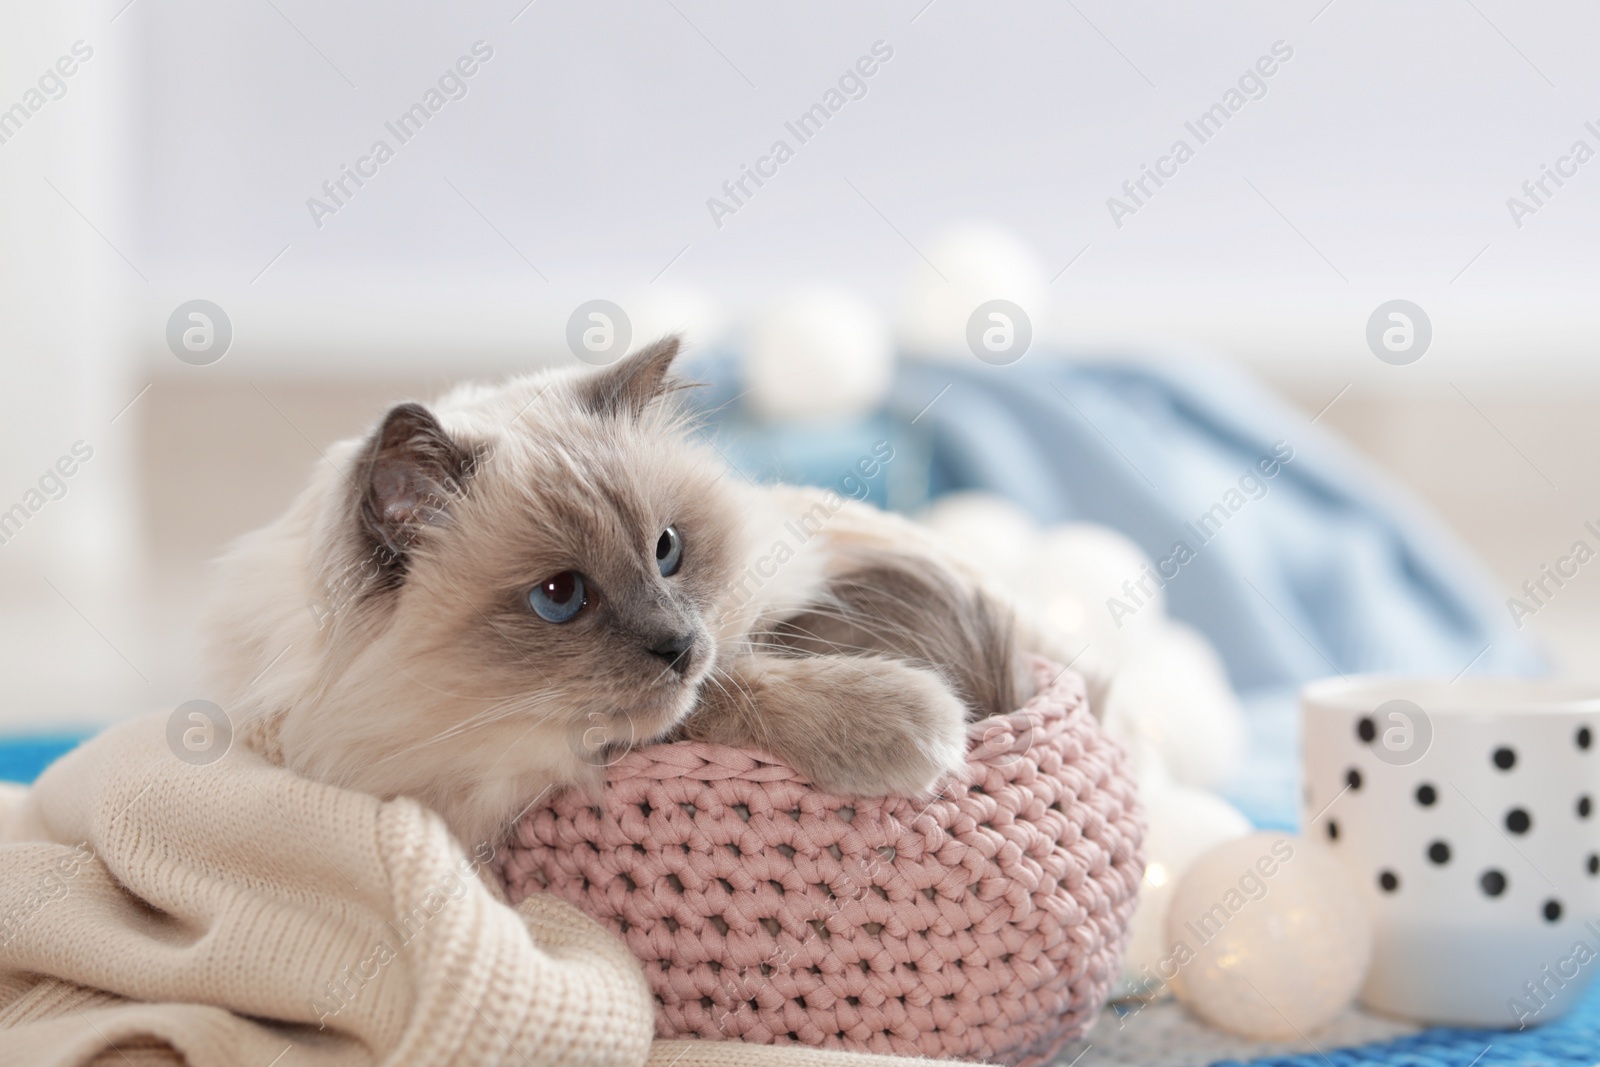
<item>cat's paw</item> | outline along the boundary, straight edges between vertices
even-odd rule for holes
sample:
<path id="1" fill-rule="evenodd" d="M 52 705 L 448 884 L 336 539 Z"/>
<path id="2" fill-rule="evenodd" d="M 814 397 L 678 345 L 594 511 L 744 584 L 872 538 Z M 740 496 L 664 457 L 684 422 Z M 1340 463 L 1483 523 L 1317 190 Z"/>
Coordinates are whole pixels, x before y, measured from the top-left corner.
<path id="1" fill-rule="evenodd" d="M 844 714 L 837 732 L 796 760 L 797 766 L 819 787 L 829 792 L 851 795 L 929 796 L 949 776 L 960 774 L 966 767 L 967 744 L 966 707 L 936 673 L 882 660 L 847 680 L 833 694 Z"/>
<path id="2" fill-rule="evenodd" d="M 946 776 L 965 773 L 967 749 L 967 707 L 936 672 L 887 658 L 838 655 L 753 657 L 740 662 L 728 682 L 702 694 L 702 704 L 681 727 L 687 739 L 766 750 L 783 760 L 824 791 L 847 795 L 929 796 Z"/>

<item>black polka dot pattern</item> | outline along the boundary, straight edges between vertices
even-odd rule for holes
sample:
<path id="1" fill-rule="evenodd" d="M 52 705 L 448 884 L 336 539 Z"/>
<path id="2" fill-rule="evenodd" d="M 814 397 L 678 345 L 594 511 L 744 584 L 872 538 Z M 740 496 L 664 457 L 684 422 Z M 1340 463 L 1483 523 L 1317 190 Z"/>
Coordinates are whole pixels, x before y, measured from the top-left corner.
<path id="1" fill-rule="evenodd" d="M 1530 772 L 1542 783 L 1544 768 L 1538 766 L 1504 780 L 1512 787 L 1509 806 L 1501 808 L 1500 824 L 1506 834 L 1524 838 L 1533 832 L 1536 806 L 1543 824 L 1541 836 L 1577 832 L 1563 819 L 1595 820 L 1596 801 L 1594 792 L 1567 792 L 1573 816 L 1561 816 L 1558 800 L 1552 805 L 1536 796 L 1521 796 L 1514 783 L 1524 780 Z M 1454 876 L 1443 871 L 1432 877 L 1471 877 L 1475 849 L 1473 842 L 1423 838 L 1422 850 L 1428 867 L 1456 869 Z M 1510 894 L 1510 877 L 1503 868 L 1477 868 L 1476 885 L 1486 899 L 1498 901 L 1509 900 L 1513 903 L 1496 905 L 1519 913 L 1531 903 L 1524 894 L 1538 882 L 1522 887 L 1516 895 Z M 1398 866 L 1369 869 L 1378 889 L 1385 895 L 1398 895 L 1404 880 L 1416 876 L 1425 879 L 1407 891 L 1411 897 L 1421 888 L 1425 895 L 1430 884 L 1415 864 L 1421 862 L 1402 859 Z M 1493 768 L 1489 774 L 1517 771 L 1521 756 L 1516 745 L 1490 742 L 1477 750 Z M 1412 797 L 1419 808 L 1433 809 L 1441 805 L 1442 791 L 1437 782 L 1412 780 Z M 1573 849 L 1565 863 L 1578 862 L 1588 878 L 1600 880 L 1600 850 Z M 1568 726 L 1575 749 L 1585 753 L 1594 749 L 1596 725 Z M 1565 905 L 1561 899 L 1549 896 L 1536 905 L 1545 922 L 1553 925 L 1564 920 Z M 1347 763 L 1342 775 L 1344 791 L 1360 793 L 1368 783 L 1365 770 Z M 1343 845 L 1347 830 L 1362 838 L 1359 825 L 1353 830 L 1330 818 L 1323 821 L 1326 841 Z M 1370 716 L 1357 719 L 1354 731 L 1362 744 L 1370 744 L 1377 739 L 1377 725 Z M 1358 806 L 1343 814 L 1352 815 L 1376 797 L 1350 800 Z M 1380 793 L 1388 780 L 1379 773 L 1377 787 Z M 1361 760 L 1363 752 L 1354 752 L 1349 755 Z M 1445 828 L 1434 822 L 1434 833 Z M 1317 792 L 1326 796 L 1320 781 Z M 1456 845 L 1465 850 L 1458 857 Z M 1305 798 L 1310 806 L 1310 790 Z"/>

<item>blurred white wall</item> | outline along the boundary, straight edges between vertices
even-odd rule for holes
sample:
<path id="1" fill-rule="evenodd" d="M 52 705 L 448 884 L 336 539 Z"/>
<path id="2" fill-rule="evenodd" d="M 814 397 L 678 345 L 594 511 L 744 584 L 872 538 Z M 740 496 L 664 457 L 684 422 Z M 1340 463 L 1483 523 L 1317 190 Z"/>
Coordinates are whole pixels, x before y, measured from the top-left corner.
<path id="1" fill-rule="evenodd" d="M 1107 3 L 716 4 L 683 0 L 633 4 L 511 0 L 444 5 L 278 0 L 241 6 L 158 0 L 127 13 L 145 35 L 138 250 L 163 294 L 225 293 L 245 319 L 235 363 L 281 361 L 292 340 L 337 337 L 346 360 L 378 364 L 445 343 L 464 359 L 478 341 L 509 356 L 534 344 L 557 349 L 566 311 L 593 294 L 627 300 L 656 279 L 702 287 L 739 312 L 781 285 L 825 278 L 892 304 L 922 245 L 952 219 L 987 218 L 1024 234 L 1052 274 L 1072 263 L 1049 290 L 1051 332 L 1074 337 L 1165 336 L 1210 343 L 1275 369 L 1310 362 L 1324 379 L 1381 374 L 1361 340 L 1366 316 L 1380 301 L 1403 296 L 1427 308 L 1438 328 L 1434 364 L 1491 377 L 1589 373 L 1600 314 L 1592 297 L 1600 161 L 1585 166 L 1518 228 L 1506 203 L 1582 138 L 1600 151 L 1597 72 L 1587 53 L 1600 27 L 1593 5 L 1484 2 Z M 494 54 L 413 141 L 401 146 L 385 129 L 480 39 Z M 893 54 L 810 142 L 785 129 L 879 41 Z M 318 228 L 305 203 L 383 137 L 396 156 Z M 779 138 L 796 153 L 720 227 L 706 204 Z M 1285 61 L 1204 145 L 1187 129 L 1279 43 Z M 1182 138 L 1196 154 L 1118 226 L 1106 204 Z"/>

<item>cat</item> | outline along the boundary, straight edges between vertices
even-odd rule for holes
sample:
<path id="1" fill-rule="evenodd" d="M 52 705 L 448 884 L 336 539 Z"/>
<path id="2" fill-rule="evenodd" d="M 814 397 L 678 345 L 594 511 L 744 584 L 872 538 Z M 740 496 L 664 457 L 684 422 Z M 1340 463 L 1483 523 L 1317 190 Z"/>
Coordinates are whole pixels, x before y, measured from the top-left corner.
<path id="1" fill-rule="evenodd" d="M 367 436 L 335 445 L 287 514 L 235 543 L 218 562 L 207 657 L 218 696 L 250 740 L 298 773 L 383 797 L 409 795 L 436 809 L 463 844 L 499 841 L 519 814 L 557 788 L 599 789 L 605 765 L 631 744 L 687 738 L 767 750 L 831 793 L 924 795 L 965 764 L 967 720 L 1014 709 L 1032 693 L 1026 631 L 1013 610 L 924 528 L 828 490 L 753 485 L 732 471 L 676 403 L 678 338 L 667 338 L 599 371 L 545 371 L 494 387 L 463 385 L 432 406 L 397 404 Z"/>

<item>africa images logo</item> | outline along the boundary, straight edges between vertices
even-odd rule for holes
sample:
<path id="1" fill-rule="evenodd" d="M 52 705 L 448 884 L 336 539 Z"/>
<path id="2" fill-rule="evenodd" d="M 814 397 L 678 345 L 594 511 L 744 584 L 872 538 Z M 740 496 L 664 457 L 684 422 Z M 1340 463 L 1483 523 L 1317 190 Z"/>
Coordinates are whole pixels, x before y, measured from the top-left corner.
<path id="1" fill-rule="evenodd" d="M 787 138 L 777 138 L 766 153 L 755 160 L 753 166 L 742 164 L 739 175 L 723 182 L 721 190 L 724 198 L 714 196 L 707 198 L 706 205 L 716 229 L 722 228 L 725 218 L 736 214 L 768 180 L 776 177 L 781 166 L 794 158 L 797 146 L 805 144 L 820 133 L 826 123 L 850 101 L 863 99 L 869 92 L 868 82 L 894 55 L 894 49 L 882 39 L 871 44 L 870 55 L 863 55 L 837 79 L 836 86 L 826 90 L 819 102 L 813 104 L 793 120 L 784 122 L 785 131 L 795 139 L 792 146 Z"/>
<path id="2" fill-rule="evenodd" d="M 62 55 L 38 77 L 36 86 L 25 90 L 19 101 L 0 110 L 0 144 L 5 144 L 17 135 L 29 121 L 49 103 L 66 97 L 69 88 L 66 79 L 76 74 L 83 63 L 87 63 L 94 54 L 94 48 L 81 39 L 71 44 L 70 55 Z"/>
<path id="3" fill-rule="evenodd" d="M 1154 165 L 1142 164 L 1139 176 L 1125 181 L 1121 187 L 1125 198 L 1108 197 L 1106 204 L 1112 221 L 1118 229 L 1122 228 L 1124 218 L 1138 213 L 1167 181 L 1176 177 L 1180 167 L 1196 156 L 1197 148 L 1215 138 L 1230 119 L 1243 110 L 1247 103 L 1265 98 L 1269 90 L 1267 80 L 1294 56 L 1294 48 L 1281 39 L 1272 44 L 1269 55 L 1261 55 L 1218 100 L 1193 120 L 1184 123 L 1184 128 L 1194 140 L 1194 145 L 1182 137 L 1175 140 L 1166 154 L 1156 158 Z"/>
<path id="4" fill-rule="evenodd" d="M 394 158 L 398 147 L 407 144 L 449 102 L 464 99 L 469 93 L 468 81 L 494 56 L 494 49 L 482 39 L 471 44 L 470 55 L 463 55 L 437 79 L 436 85 L 427 88 L 418 102 L 413 104 L 392 121 L 384 123 L 384 127 L 396 142 L 392 147 L 386 138 L 375 139 L 367 154 L 356 159 L 353 167 L 342 163 L 339 174 L 323 183 L 322 190 L 326 199 L 314 196 L 307 199 L 306 204 L 315 228 L 322 229 L 324 217 L 337 214 L 369 180 L 377 176 L 380 167 Z"/>

